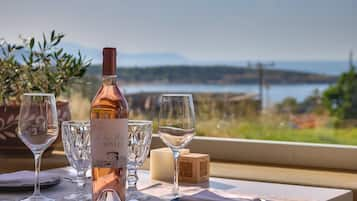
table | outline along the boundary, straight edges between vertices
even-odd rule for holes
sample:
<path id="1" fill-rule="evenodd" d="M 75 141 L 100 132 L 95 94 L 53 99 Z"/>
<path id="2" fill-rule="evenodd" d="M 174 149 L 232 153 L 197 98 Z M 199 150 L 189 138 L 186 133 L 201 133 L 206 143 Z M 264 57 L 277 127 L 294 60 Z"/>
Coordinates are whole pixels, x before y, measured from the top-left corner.
<path id="1" fill-rule="evenodd" d="M 182 187 L 183 192 L 190 194 L 195 192 L 199 189 L 208 188 L 215 191 L 239 195 L 249 197 L 257 197 L 269 200 L 308 201 L 352 201 L 353 197 L 352 192 L 349 190 L 326 188 L 313 187 L 293 185 L 279 184 L 239 180 L 235 180 L 219 178 L 210 178 L 210 182 L 199 186 L 186 185 Z M 138 188 L 141 189 L 145 188 L 144 193 L 154 195 L 157 197 L 161 194 L 164 194 L 170 191 L 171 185 L 163 182 L 155 181 L 150 181 L 149 172 L 144 170 L 139 170 L 139 177 Z M 60 184 L 51 188 L 42 190 L 41 192 L 46 195 L 57 200 L 62 200 L 64 196 L 69 194 L 75 191 L 75 185 L 64 178 Z M 19 200 L 30 195 L 33 192 L 0 192 L 0 201 L 10 200 L 15 201 Z M 65 168 L 54 169 L 47 171 L 64 176 L 65 177 L 74 177 L 75 173 L 72 168 L 67 167 Z M 90 185 L 87 185 L 86 190 L 90 191 Z"/>

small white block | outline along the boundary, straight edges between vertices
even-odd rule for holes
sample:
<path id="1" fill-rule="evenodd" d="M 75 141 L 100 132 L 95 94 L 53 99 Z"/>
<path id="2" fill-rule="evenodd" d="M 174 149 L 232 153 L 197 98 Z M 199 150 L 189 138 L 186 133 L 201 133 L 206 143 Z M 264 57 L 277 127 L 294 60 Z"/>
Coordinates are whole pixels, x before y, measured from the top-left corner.
<path id="1" fill-rule="evenodd" d="M 150 155 L 150 173 L 151 179 L 156 180 L 171 182 L 173 181 L 174 171 L 174 160 L 172 151 L 168 148 L 158 148 L 160 149 L 155 149 L 151 150 Z M 190 152 L 189 149 L 181 149 L 179 154 L 186 154 Z"/>

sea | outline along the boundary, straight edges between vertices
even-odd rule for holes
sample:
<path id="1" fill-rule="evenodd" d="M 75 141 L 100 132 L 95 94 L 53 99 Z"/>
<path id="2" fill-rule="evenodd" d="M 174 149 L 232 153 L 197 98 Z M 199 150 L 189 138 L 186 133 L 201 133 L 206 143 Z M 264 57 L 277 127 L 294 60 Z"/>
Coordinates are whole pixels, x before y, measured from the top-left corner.
<path id="1" fill-rule="evenodd" d="M 174 93 L 193 93 L 198 92 L 221 93 L 254 93 L 258 94 L 259 90 L 259 84 L 244 84 L 226 85 L 204 84 L 151 84 L 149 85 L 133 85 L 123 86 L 125 93 L 130 94 L 144 92 Z M 300 102 L 313 94 L 316 89 L 320 94 L 329 87 L 329 84 L 278 84 L 276 85 L 271 85 L 263 88 L 263 96 L 264 100 L 263 105 L 266 106 L 281 102 L 288 97 L 294 98 Z M 337 76 L 349 69 L 349 64 L 347 60 L 345 61 L 284 61 L 274 62 L 273 66 L 268 68 L 314 73 Z M 243 61 L 240 65 L 244 65 Z"/>
<path id="2" fill-rule="evenodd" d="M 271 68 L 276 69 L 280 69 L 297 71 L 304 72 L 323 74 L 330 75 L 339 75 L 344 72 L 345 72 L 350 68 L 349 63 L 349 62 L 346 58 L 346 61 L 280 61 L 274 62 L 274 66 Z"/>
<path id="3" fill-rule="evenodd" d="M 151 84 L 149 85 L 132 85 L 124 86 L 124 92 L 130 94 L 144 92 L 176 93 L 193 93 L 198 92 L 221 93 L 254 93 L 258 94 L 259 90 L 259 84 L 244 84 L 226 85 L 204 84 Z M 276 85 L 271 85 L 263 88 L 264 106 L 281 102 L 288 97 L 294 98 L 300 102 L 309 96 L 311 96 L 316 89 L 320 94 L 329 87 L 329 84 L 280 84 Z M 349 64 L 347 60 L 345 61 L 284 61 L 274 62 L 274 66 L 269 68 L 275 69 L 279 69 L 313 73 L 338 76 L 349 69 Z M 244 65 L 243 61 L 240 65 Z"/>
<path id="4" fill-rule="evenodd" d="M 259 90 L 259 85 L 252 84 L 232 85 L 224 85 L 202 84 L 152 84 L 148 85 L 130 85 L 122 86 L 125 94 L 132 94 L 146 92 L 173 93 L 193 93 L 197 92 L 212 93 L 253 93 L 258 94 Z M 314 90 L 318 90 L 320 94 L 330 86 L 327 84 L 297 84 L 295 85 L 272 85 L 263 88 L 264 101 L 264 105 L 268 106 L 269 105 L 281 102 L 287 97 L 292 97 L 301 102 L 307 97 L 313 94 Z"/>

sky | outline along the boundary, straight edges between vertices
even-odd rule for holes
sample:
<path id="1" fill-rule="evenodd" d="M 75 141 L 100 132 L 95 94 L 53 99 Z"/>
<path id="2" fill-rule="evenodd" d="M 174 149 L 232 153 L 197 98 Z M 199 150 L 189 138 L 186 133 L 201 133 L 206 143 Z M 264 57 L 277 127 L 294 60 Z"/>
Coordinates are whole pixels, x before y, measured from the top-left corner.
<path id="1" fill-rule="evenodd" d="M 95 48 L 100 49 L 105 46 L 113 46 L 126 53 L 174 53 L 193 60 L 217 61 L 262 60 L 346 60 L 351 49 L 357 51 L 357 0 L 203 0 L 126 0 L 63 0 L 59 1 L 39 0 L 0 0 L 0 37 L 4 38 L 9 41 L 17 41 L 18 35 L 29 36 L 33 35 L 38 36 L 43 32 L 50 32 L 53 28 L 66 34 L 66 42 L 79 45 L 86 48 Z"/>

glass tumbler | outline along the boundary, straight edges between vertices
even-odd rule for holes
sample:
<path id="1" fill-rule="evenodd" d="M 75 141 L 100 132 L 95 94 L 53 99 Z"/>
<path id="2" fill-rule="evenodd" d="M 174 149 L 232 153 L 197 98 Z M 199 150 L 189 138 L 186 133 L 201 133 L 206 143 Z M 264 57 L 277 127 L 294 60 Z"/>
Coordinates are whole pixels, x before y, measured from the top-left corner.
<path id="1" fill-rule="evenodd" d="M 76 192 L 65 197 L 64 196 L 64 200 L 82 200 L 91 200 L 91 194 L 85 191 L 85 186 L 87 182 L 86 173 L 89 168 L 91 164 L 90 143 L 90 125 L 89 121 L 66 121 L 62 123 L 62 139 L 65 152 L 68 160 L 71 165 L 77 172 L 77 177 L 71 181 L 77 183 L 77 188 Z"/>
<path id="2" fill-rule="evenodd" d="M 139 200 L 146 200 L 148 197 L 138 191 L 136 186 L 138 179 L 137 173 L 137 169 L 143 164 L 146 159 L 150 149 L 152 133 L 152 121 L 140 120 L 129 120 L 128 125 L 129 142 L 128 149 L 128 163 L 127 167 L 128 171 L 128 178 L 127 176 L 128 184 L 128 200 L 132 201 Z"/>

